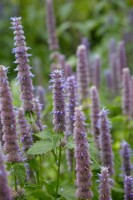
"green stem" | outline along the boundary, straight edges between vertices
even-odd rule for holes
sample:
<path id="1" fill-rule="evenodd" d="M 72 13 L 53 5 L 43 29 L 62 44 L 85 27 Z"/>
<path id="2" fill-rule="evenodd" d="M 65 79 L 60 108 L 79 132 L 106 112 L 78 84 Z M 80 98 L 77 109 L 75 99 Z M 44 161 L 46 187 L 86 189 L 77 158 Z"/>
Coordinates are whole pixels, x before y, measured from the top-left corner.
<path id="1" fill-rule="evenodd" d="M 39 171 L 40 181 L 41 189 L 42 187 L 41 175 L 42 173 L 42 157 L 43 156 L 39 155 L 39 159 L 40 157 L 39 162 L 40 168 Z"/>
<path id="2" fill-rule="evenodd" d="M 15 191 L 17 191 L 17 179 L 15 174 L 14 176 L 14 183 Z"/>
<path id="3" fill-rule="evenodd" d="M 60 172 L 61 158 L 61 145 L 59 148 L 59 153 L 58 166 L 57 176 L 57 180 L 56 191 L 55 200 L 57 200 L 58 193 L 59 183 Z"/>

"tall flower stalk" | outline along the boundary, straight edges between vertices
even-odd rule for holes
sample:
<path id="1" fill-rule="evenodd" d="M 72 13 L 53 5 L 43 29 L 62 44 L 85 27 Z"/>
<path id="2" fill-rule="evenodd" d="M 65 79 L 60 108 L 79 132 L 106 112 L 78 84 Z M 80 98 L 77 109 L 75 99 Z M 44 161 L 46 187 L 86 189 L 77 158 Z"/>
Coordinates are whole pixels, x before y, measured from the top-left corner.
<path id="1" fill-rule="evenodd" d="M 56 31 L 56 21 L 54 13 L 53 4 L 53 0 L 46 0 L 46 20 L 47 24 L 48 36 L 49 49 L 53 51 L 58 50 L 59 47 L 58 42 Z"/>
<path id="2" fill-rule="evenodd" d="M 63 74 L 61 70 L 55 70 L 51 75 L 51 81 L 53 84 L 53 118 L 54 116 L 53 123 L 55 132 L 64 132 L 65 130 L 65 104 L 64 87 L 64 79 Z"/>
<path id="3" fill-rule="evenodd" d="M 118 45 L 118 51 L 117 49 L 118 57 L 118 61 L 119 67 L 121 71 L 121 75 L 123 70 L 123 69 L 128 67 L 127 62 L 126 50 L 124 41 L 120 41 Z"/>
<path id="4" fill-rule="evenodd" d="M 98 127 L 98 123 L 100 108 L 99 96 L 96 86 L 92 86 L 90 90 L 91 96 L 91 124 L 92 132 L 96 146 L 99 151 L 100 149 L 100 132 Z"/>
<path id="5" fill-rule="evenodd" d="M 131 175 L 131 171 L 132 167 L 131 162 L 130 156 L 131 158 L 131 149 L 129 148 L 129 144 L 125 141 L 124 140 L 121 144 L 121 148 L 122 162 L 122 167 L 124 174 L 124 175 L 129 176 Z"/>
<path id="6" fill-rule="evenodd" d="M 108 167 L 109 171 L 109 173 L 111 176 L 114 172 L 113 154 L 112 149 L 111 140 L 110 127 L 111 129 L 110 123 L 107 116 L 108 112 L 107 110 L 103 109 L 102 109 L 99 115 L 99 122 L 100 136 L 100 140 L 101 156 L 102 166 L 107 167 Z"/>
<path id="7" fill-rule="evenodd" d="M 130 73 L 129 68 L 124 68 L 123 71 L 123 75 L 122 82 L 123 80 L 122 84 L 123 83 L 122 87 L 123 91 L 121 92 L 123 92 L 122 97 L 122 110 L 124 115 L 128 117 L 132 116 L 131 115 L 131 104 L 130 89 Z"/>
<path id="8" fill-rule="evenodd" d="M 89 75 L 88 64 L 87 51 L 85 46 L 84 45 L 80 45 L 79 47 L 78 45 L 77 54 L 77 78 L 78 92 L 80 101 L 81 101 L 87 98 L 89 94 Z"/>
<path id="9" fill-rule="evenodd" d="M 62 70 L 58 70 L 58 68 L 56 71 L 55 69 L 51 75 L 51 81 L 53 84 L 53 114 L 54 116 L 53 121 L 54 129 L 56 133 L 61 133 L 65 132 L 65 104 L 64 87 L 64 78 Z M 58 169 L 57 172 L 57 181 L 55 194 L 55 198 L 56 200 L 58 196 L 59 180 L 60 174 L 61 158 L 61 154 L 62 148 L 60 144 L 58 157 L 57 164 Z M 61 140 L 60 141 L 61 143 Z"/>
<path id="10" fill-rule="evenodd" d="M 99 183 L 100 181 L 99 190 L 99 200 L 109 200 L 113 199 L 111 197 L 111 192 L 110 190 L 112 186 L 113 181 L 112 180 L 111 178 L 110 180 L 108 169 L 107 167 L 102 167 L 101 170 L 101 174 L 99 174 L 99 179 L 100 177 Z"/>
<path id="11" fill-rule="evenodd" d="M 36 98 L 34 101 L 34 110 L 36 114 L 35 126 L 36 125 L 37 126 L 37 130 L 40 131 L 42 131 L 44 128 L 44 126 L 42 122 L 42 117 L 41 108 L 41 104 L 40 104 L 38 99 Z"/>
<path id="12" fill-rule="evenodd" d="M 85 119 L 83 113 L 79 107 L 76 107 L 75 110 L 75 115 L 74 132 L 75 150 L 76 168 L 76 184 L 77 188 L 76 195 L 77 199 L 79 199 L 83 200 L 88 199 L 88 200 L 92 199 L 92 192 L 90 188 L 92 183 L 91 184 L 91 179 L 92 175 L 90 167 L 91 162 L 89 153 L 86 130 L 85 127 Z"/>
<path id="13" fill-rule="evenodd" d="M 17 117 L 18 117 L 18 121 L 19 129 L 21 136 L 21 140 L 23 144 L 23 150 L 26 152 L 31 146 L 33 142 L 32 139 L 32 132 L 30 124 L 29 125 L 25 117 L 24 111 L 23 109 L 19 109 Z"/>
<path id="14" fill-rule="evenodd" d="M 9 188 L 7 175 L 6 170 L 4 165 L 4 161 L 2 153 L 2 150 L 0 146 L 0 199 L 3 200 L 12 200 L 11 193 L 11 189 Z"/>
<path id="15" fill-rule="evenodd" d="M 130 176 L 125 176 L 124 181 L 124 200 L 132 200 L 133 198 L 133 178 Z"/>
<path id="16" fill-rule="evenodd" d="M 4 150 L 7 155 L 6 156 L 6 161 L 9 162 L 17 162 L 21 161 L 20 154 L 20 149 L 19 148 L 17 135 L 16 128 L 16 124 L 15 113 L 12 101 L 12 95 L 10 89 L 9 83 L 7 79 L 7 68 L 3 67 L 5 66 L 0 66 L 0 95 L 1 113 L 1 119 L 3 135 L 4 146 Z"/>
<path id="17" fill-rule="evenodd" d="M 100 86 L 100 75 L 101 61 L 100 56 L 97 56 L 94 61 L 94 62 L 92 70 L 92 74 L 93 72 L 92 76 L 92 80 L 93 86 L 94 84 L 97 88 L 98 90 Z"/>
<path id="18" fill-rule="evenodd" d="M 13 17 L 15 18 L 11 18 L 12 22 L 12 28 L 14 31 L 14 38 L 15 42 L 14 44 L 15 48 L 13 49 L 13 53 L 15 53 L 15 57 L 16 59 L 15 64 L 16 62 L 17 66 L 16 70 L 18 71 L 18 75 L 17 77 L 20 87 L 20 98 L 22 101 L 22 106 L 25 111 L 34 111 L 34 107 L 33 100 L 34 99 L 33 90 L 32 78 L 33 76 L 31 72 L 30 71 L 31 67 L 29 65 L 29 58 L 27 57 L 32 56 L 26 52 L 29 48 L 30 47 L 26 47 L 26 45 L 24 33 L 23 28 L 21 22 L 21 17 Z"/>
<path id="19" fill-rule="evenodd" d="M 67 98 L 66 119 L 66 137 L 68 140 L 69 136 L 73 135 L 74 127 L 74 116 L 75 108 L 77 105 L 77 101 L 76 88 L 77 90 L 75 78 L 74 76 L 71 76 L 67 78 L 67 95 L 66 93 Z M 74 154 L 73 150 L 67 149 L 66 154 L 67 156 L 67 160 L 68 166 L 69 171 L 72 171 L 73 167 L 73 162 Z"/>

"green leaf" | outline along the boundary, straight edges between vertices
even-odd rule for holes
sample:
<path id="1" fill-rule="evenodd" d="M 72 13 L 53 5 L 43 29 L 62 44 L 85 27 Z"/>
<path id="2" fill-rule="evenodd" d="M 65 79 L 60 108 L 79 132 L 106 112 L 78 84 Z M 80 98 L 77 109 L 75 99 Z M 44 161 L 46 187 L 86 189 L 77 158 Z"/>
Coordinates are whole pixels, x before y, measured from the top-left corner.
<path id="1" fill-rule="evenodd" d="M 21 185 L 24 185 L 26 178 L 26 172 L 25 167 L 23 163 L 14 163 L 12 167 L 11 172 L 12 176 L 16 176 L 18 180 Z"/>
<path id="2" fill-rule="evenodd" d="M 75 195 L 76 189 L 72 186 L 65 185 L 60 189 L 59 194 L 67 200 L 75 200 Z"/>
<path id="3" fill-rule="evenodd" d="M 27 153 L 33 155 L 44 154 L 52 150 L 53 148 L 53 146 L 51 142 L 45 141 L 39 141 L 34 144 L 32 146 L 28 151 Z"/>

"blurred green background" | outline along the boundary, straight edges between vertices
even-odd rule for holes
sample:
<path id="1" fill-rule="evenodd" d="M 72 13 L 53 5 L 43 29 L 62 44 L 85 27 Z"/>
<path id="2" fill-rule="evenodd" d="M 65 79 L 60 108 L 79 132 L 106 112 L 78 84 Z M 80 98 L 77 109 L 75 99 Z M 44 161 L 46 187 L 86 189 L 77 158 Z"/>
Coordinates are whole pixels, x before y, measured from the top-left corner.
<path id="1" fill-rule="evenodd" d="M 56 17 L 57 25 L 57 32 L 58 34 L 61 52 L 66 55 L 67 60 L 71 63 L 74 69 L 76 63 L 75 56 L 77 45 L 79 45 L 82 37 L 88 37 L 90 44 L 90 48 L 91 54 L 99 53 L 102 57 L 102 67 L 108 67 L 108 44 L 110 38 L 114 38 L 118 41 L 121 40 L 126 33 L 131 30 L 131 24 L 129 21 L 129 13 L 132 8 L 133 4 L 132 0 L 125 1 L 125 0 L 65 0 L 54 0 L 54 8 Z M 30 59 L 30 65 L 33 66 L 33 70 L 36 75 L 36 84 L 41 84 L 46 85 L 48 82 L 50 69 L 49 52 L 47 41 L 46 16 L 45 4 L 45 0 L 0 0 L 0 45 L 1 43 L 0 58 L 1 64 L 6 66 L 10 66 L 10 72 L 9 77 L 12 78 L 16 76 L 16 72 L 12 70 L 17 66 L 12 62 L 15 60 L 14 56 L 11 52 L 13 47 L 13 34 L 10 28 L 10 17 L 17 16 L 22 16 L 22 23 L 24 27 L 27 45 L 32 48 L 29 52 L 33 55 Z M 131 44 L 129 49 L 131 52 Z"/>

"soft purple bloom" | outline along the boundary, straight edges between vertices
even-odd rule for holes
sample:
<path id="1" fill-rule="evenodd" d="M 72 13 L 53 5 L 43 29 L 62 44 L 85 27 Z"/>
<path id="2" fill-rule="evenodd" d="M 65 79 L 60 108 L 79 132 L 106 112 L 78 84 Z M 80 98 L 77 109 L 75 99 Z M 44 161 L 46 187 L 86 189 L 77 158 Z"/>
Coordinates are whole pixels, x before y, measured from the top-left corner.
<path id="1" fill-rule="evenodd" d="M 57 132 L 64 132 L 65 130 L 65 104 L 64 87 L 64 79 L 63 75 L 62 70 L 58 70 L 58 68 L 56 71 L 55 69 L 51 75 L 51 81 L 53 84 L 53 110 L 54 120 L 53 118 L 54 130 Z"/>
<path id="2" fill-rule="evenodd" d="M 74 132 L 75 150 L 76 168 L 76 182 L 77 188 L 76 195 L 77 199 L 88 199 L 88 200 L 92 199 L 93 194 L 90 188 L 92 184 L 91 179 L 92 175 L 90 167 L 91 162 L 89 153 L 87 137 L 85 125 L 85 120 L 84 115 L 80 108 L 76 106 L 75 111 L 75 115 Z"/>
<path id="3" fill-rule="evenodd" d="M 10 89 L 9 83 L 7 79 L 7 68 L 3 67 L 5 66 L 0 66 L 0 99 L 1 109 L 0 107 L 1 113 L 1 119 L 3 135 L 4 146 L 4 150 L 7 155 L 6 155 L 7 157 L 6 158 L 7 162 L 17 162 L 21 161 L 20 154 L 19 155 L 20 150 L 19 148 L 17 135 L 16 128 L 16 124 L 15 113 L 12 102 L 12 95 Z"/>
<path id="4" fill-rule="evenodd" d="M 98 127 L 98 123 L 100 108 L 99 96 L 96 86 L 92 86 L 90 91 L 91 95 L 91 126 L 92 132 L 96 146 L 99 150 L 100 148 L 100 139 L 99 141 L 100 132 Z"/>
<path id="5" fill-rule="evenodd" d="M 73 135 L 74 125 L 74 116 L 75 108 L 77 105 L 77 90 L 76 90 L 77 88 L 75 78 L 74 76 L 71 76 L 67 78 L 66 89 L 67 90 L 66 95 L 67 99 L 66 112 L 66 138 L 67 138 L 71 135 Z M 73 150 L 69 150 L 69 148 L 66 152 L 67 158 L 68 167 L 71 172 L 73 168 Z"/>
<path id="6" fill-rule="evenodd" d="M 44 126 L 42 122 L 42 117 L 41 108 L 41 104 L 40 104 L 38 99 L 36 98 L 34 101 L 34 111 L 36 114 L 36 118 L 35 123 L 37 127 L 38 132 L 39 131 L 42 131 L 44 128 Z"/>
<path id="7" fill-rule="evenodd" d="M 118 58 L 116 53 L 112 53 L 110 56 L 110 65 L 112 76 L 113 92 L 115 92 L 115 93 L 119 91 L 121 84 L 121 69 L 119 67 L 118 62 Z"/>
<path id="8" fill-rule="evenodd" d="M 94 61 L 93 63 L 92 74 L 92 84 L 96 86 L 98 90 L 100 86 L 100 75 L 101 61 L 100 56 L 97 56 Z"/>
<path id="9" fill-rule="evenodd" d="M 48 37 L 49 49 L 53 51 L 57 50 L 59 48 L 57 36 L 56 31 L 56 21 L 54 13 L 53 4 L 53 0 L 46 0 L 46 17 L 47 23 Z"/>
<path id="10" fill-rule="evenodd" d="M 25 111 L 33 111 L 33 97 L 34 99 L 33 90 L 32 77 L 33 77 L 32 73 L 30 71 L 31 67 L 29 65 L 29 58 L 27 57 L 32 56 L 26 52 L 29 48 L 30 47 L 26 47 L 26 45 L 24 33 L 23 28 L 21 22 L 21 17 L 13 17 L 15 18 L 11 18 L 12 22 L 12 28 L 14 31 L 14 35 L 15 44 L 14 42 L 15 49 L 14 47 L 13 52 L 15 55 L 16 60 L 15 62 L 17 65 L 18 76 L 17 77 L 20 87 L 20 97 L 22 101 L 22 106 Z"/>
<path id="11" fill-rule="evenodd" d="M 113 77 L 111 72 L 112 71 L 108 69 L 108 70 L 105 71 L 105 75 L 107 86 L 110 91 L 113 91 L 113 85 L 114 85 L 113 81 Z"/>
<path id="12" fill-rule="evenodd" d="M 124 200 L 133 200 L 133 178 L 130 176 L 125 176 L 124 181 Z"/>
<path id="13" fill-rule="evenodd" d="M 121 144 L 121 148 L 122 160 L 122 167 L 124 174 L 124 175 L 129 176 L 131 175 L 131 171 L 132 167 L 131 162 L 130 156 L 131 158 L 131 151 L 129 147 L 129 144 L 125 141 L 124 140 Z"/>
<path id="14" fill-rule="evenodd" d="M 23 109 L 19 109 L 18 111 L 17 118 L 18 116 L 18 121 L 19 129 L 21 136 L 21 141 L 23 145 L 23 150 L 26 151 L 31 147 L 33 141 L 32 140 L 32 132 L 30 124 L 28 124 L 28 122 L 25 117 L 24 111 Z"/>
<path id="15" fill-rule="evenodd" d="M 36 91 L 40 105 L 41 105 L 41 111 L 43 111 L 45 107 L 45 97 L 44 99 L 45 94 L 45 90 L 42 86 L 38 86 L 36 90 Z"/>
<path id="16" fill-rule="evenodd" d="M 8 185 L 8 180 L 6 170 L 4 165 L 4 161 L 2 153 L 2 150 L 0 146 L 0 200 L 12 200 L 11 194 L 11 190 Z"/>
<path id="17" fill-rule="evenodd" d="M 100 142 L 101 156 L 102 166 L 107 167 L 108 167 L 109 171 L 109 173 L 111 176 L 114 172 L 114 168 L 113 155 L 111 141 L 110 127 L 111 129 L 110 123 L 107 116 L 108 112 L 107 110 L 103 109 L 102 109 L 99 115 L 99 120 L 98 124 L 100 132 Z"/>
<path id="18" fill-rule="evenodd" d="M 3 138 L 2 140 L 3 134 L 2 128 L 1 117 L 0 119 L 0 142 L 3 146 L 4 142 L 3 144 Z M 1 112 L 0 114 L 1 116 Z"/>
<path id="19" fill-rule="evenodd" d="M 88 64 L 88 60 L 86 48 L 84 45 L 80 45 L 79 47 L 78 45 L 77 54 L 77 76 L 78 92 L 80 101 L 81 101 L 88 97 L 89 93 L 89 75 Z"/>
<path id="20" fill-rule="evenodd" d="M 131 76 L 130 81 L 130 109 L 131 117 L 133 117 L 133 76 Z"/>
<path id="21" fill-rule="evenodd" d="M 131 113 L 131 105 L 130 90 L 130 73 L 129 68 L 124 68 L 123 70 L 122 85 L 122 110 L 124 115 L 128 117 L 130 117 Z"/>
<path id="22" fill-rule="evenodd" d="M 113 199 L 111 197 L 111 193 L 110 189 L 111 189 L 113 182 L 111 178 L 110 180 L 108 168 L 106 167 L 102 167 L 101 170 L 101 174 L 99 174 L 99 183 L 100 181 L 99 190 L 99 200 L 109 200 Z"/>
<path id="23" fill-rule="evenodd" d="M 118 58 L 118 64 L 121 71 L 121 76 L 122 74 L 123 69 L 128 67 L 127 62 L 126 50 L 124 41 L 120 41 L 118 44 L 118 51 L 117 49 L 118 56 L 117 54 Z"/>

